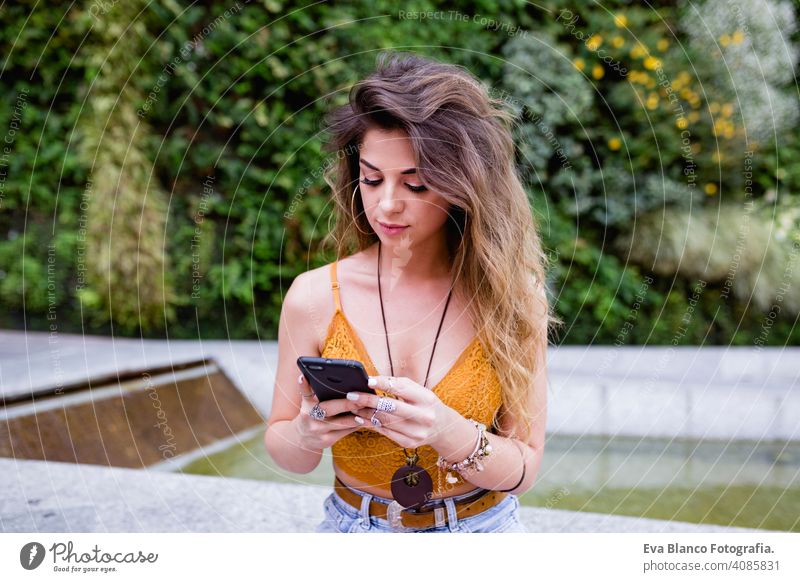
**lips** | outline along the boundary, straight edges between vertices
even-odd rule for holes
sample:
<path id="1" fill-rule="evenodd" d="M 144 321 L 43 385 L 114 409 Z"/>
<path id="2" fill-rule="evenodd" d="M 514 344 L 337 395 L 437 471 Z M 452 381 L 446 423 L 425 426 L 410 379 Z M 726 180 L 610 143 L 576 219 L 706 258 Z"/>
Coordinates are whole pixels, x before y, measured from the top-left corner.
<path id="1" fill-rule="evenodd" d="M 407 225 L 390 224 L 384 223 L 379 221 L 380 224 L 388 228 L 403 228 L 407 226 Z"/>
<path id="2" fill-rule="evenodd" d="M 379 221 L 379 227 L 383 234 L 390 237 L 399 236 L 404 233 L 408 226 L 398 225 L 400 226 L 391 226 L 386 224 Z"/>

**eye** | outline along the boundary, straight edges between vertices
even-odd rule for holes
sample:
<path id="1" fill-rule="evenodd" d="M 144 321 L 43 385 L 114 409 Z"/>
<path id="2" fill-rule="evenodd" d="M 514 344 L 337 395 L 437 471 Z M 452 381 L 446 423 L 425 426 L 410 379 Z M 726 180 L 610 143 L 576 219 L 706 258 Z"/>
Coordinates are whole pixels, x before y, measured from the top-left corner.
<path id="1" fill-rule="evenodd" d="M 429 189 L 423 185 L 414 185 L 405 183 L 406 187 L 413 192 L 417 192 L 417 193 L 426 191 Z M 364 178 L 360 181 L 364 184 L 370 186 L 375 186 L 379 185 L 382 181 L 382 179 L 375 180 L 371 180 Z"/>

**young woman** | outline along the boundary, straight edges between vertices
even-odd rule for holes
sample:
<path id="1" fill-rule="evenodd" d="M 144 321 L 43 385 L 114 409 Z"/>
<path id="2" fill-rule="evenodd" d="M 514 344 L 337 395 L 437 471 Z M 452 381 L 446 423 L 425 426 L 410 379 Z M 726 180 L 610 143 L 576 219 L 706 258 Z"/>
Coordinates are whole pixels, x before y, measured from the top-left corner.
<path id="1" fill-rule="evenodd" d="M 298 276 L 285 296 L 279 327 L 279 365 L 265 444 L 272 458 L 286 470 L 305 474 L 317 467 L 325 449 L 331 446 L 336 482 L 324 505 L 325 518 L 316 531 L 525 532 L 518 517 L 518 495 L 532 488 L 543 457 L 546 419 L 546 356 L 548 324 L 556 322 L 543 289 L 545 260 L 526 195 L 515 170 L 510 123 L 514 118 L 475 78 L 461 68 L 412 55 L 383 54 L 376 71 L 353 87 L 348 104 L 333 110 L 326 122 L 330 140 L 326 148 L 339 156 L 324 176 L 334 195 L 336 224 L 326 242 L 334 241 L 341 260 Z M 361 360 L 377 394 L 362 392 L 320 403 L 296 366 L 299 355 Z"/>

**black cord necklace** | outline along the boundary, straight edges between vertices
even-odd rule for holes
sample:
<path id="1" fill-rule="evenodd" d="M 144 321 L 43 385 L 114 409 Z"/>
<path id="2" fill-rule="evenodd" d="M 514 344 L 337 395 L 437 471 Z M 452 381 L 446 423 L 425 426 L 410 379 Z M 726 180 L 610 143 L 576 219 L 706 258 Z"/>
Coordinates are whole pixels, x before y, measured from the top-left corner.
<path id="1" fill-rule="evenodd" d="M 415 508 L 420 506 L 431 498 L 433 490 L 433 483 L 430 474 L 423 468 L 416 464 L 419 460 L 416 447 L 410 455 L 404 447 L 403 450 L 406 460 L 406 464 L 400 467 L 392 476 L 391 489 L 394 499 L 405 508 Z M 378 286 L 381 309 L 391 372 L 394 377 L 394 372 L 389 343 L 381 289 L 381 242 L 378 240 Z M 427 388 L 428 377 L 439 336 L 452 294 L 453 286 L 451 285 L 441 320 L 438 327 L 423 386 Z"/>

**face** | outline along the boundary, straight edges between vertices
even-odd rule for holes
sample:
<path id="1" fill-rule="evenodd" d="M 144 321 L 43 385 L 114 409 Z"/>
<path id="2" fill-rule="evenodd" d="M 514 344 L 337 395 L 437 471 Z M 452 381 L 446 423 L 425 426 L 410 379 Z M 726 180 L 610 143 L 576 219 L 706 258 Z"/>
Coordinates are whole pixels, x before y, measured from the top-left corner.
<path id="1" fill-rule="evenodd" d="M 417 245 L 433 237 L 444 236 L 444 226 L 448 218 L 449 202 L 442 196 L 424 185 L 417 174 L 413 151 L 409 137 L 403 130 L 368 129 L 364 136 L 360 153 L 360 164 L 359 186 L 367 219 L 383 244 L 390 245 L 401 243 L 405 246 Z M 394 225 L 405 228 L 389 228 L 381 225 Z"/>

